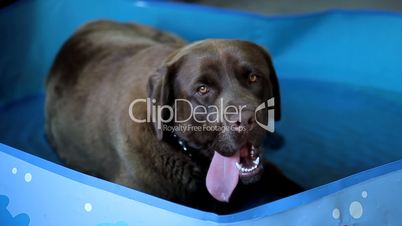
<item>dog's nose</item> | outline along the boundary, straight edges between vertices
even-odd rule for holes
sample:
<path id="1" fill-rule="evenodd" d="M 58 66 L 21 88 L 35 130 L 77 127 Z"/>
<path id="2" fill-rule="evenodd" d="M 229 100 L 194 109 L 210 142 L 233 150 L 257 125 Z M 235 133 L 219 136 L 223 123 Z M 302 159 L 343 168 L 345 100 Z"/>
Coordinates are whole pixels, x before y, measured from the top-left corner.
<path id="1" fill-rule="evenodd" d="M 244 111 L 239 114 L 233 115 L 232 116 L 230 120 L 231 125 L 233 129 L 239 132 L 241 132 L 248 131 L 253 129 L 255 125 L 254 112 L 250 111 Z"/>

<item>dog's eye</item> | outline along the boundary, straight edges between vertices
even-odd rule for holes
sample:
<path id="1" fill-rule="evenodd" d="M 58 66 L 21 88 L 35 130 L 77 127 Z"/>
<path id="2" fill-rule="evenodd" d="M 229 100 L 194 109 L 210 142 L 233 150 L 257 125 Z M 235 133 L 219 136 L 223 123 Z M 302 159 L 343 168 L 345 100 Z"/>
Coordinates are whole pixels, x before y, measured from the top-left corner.
<path id="1" fill-rule="evenodd" d="M 207 86 L 203 85 L 197 88 L 197 92 L 202 95 L 204 95 L 209 92 L 209 90 Z"/>
<path id="2" fill-rule="evenodd" d="M 258 78 L 258 76 L 256 74 L 252 73 L 250 73 L 248 79 L 249 83 L 253 83 L 257 82 Z"/>

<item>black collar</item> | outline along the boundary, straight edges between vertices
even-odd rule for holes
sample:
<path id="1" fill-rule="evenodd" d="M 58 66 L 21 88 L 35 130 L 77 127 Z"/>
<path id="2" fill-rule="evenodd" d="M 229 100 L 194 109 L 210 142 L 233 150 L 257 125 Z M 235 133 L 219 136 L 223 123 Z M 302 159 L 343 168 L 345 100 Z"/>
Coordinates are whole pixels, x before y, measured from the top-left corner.
<path id="1" fill-rule="evenodd" d="M 176 133 L 172 132 L 168 132 L 163 135 L 166 136 L 166 141 L 172 145 L 177 147 L 180 148 L 183 153 L 189 157 L 192 158 L 194 157 L 195 152 L 200 152 L 200 150 L 189 146 L 187 142 L 183 139 L 180 138 Z"/>
<path id="2" fill-rule="evenodd" d="M 193 161 L 199 164 L 203 165 L 207 164 L 207 166 L 209 165 L 210 161 L 206 156 L 201 153 L 203 149 L 198 149 L 193 147 L 189 145 L 187 141 L 179 137 L 176 133 L 172 132 L 165 132 L 164 136 L 164 140 L 171 145 L 177 149 L 178 149 L 187 156 Z"/>

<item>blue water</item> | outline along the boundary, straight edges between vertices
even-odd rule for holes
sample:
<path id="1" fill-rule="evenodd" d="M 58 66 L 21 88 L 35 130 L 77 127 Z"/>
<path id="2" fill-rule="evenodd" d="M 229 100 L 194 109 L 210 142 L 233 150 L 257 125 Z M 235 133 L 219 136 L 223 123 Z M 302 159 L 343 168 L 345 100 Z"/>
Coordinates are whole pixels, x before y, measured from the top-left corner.
<path id="1" fill-rule="evenodd" d="M 332 83 L 308 80 L 282 80 L 281 85 L 282 89 L 283 119 L 278 125 L 278 132 L 283 134 L 286 140 L 284 148 L 277 152 L 268 152 L 268 157 L 280 166 L 288 176 L 307 187 L 313 187 L 377 166 L 402 158 L 402 94 L 393 92 L 365 87 L 358 87 L 340 83 Z"/>
<path id="2" fill-rule="evenodd" d="M 267 158 L 274 162 L 291 178 L 307 188 L 318 186 L 373 167 L 397 160 L 402 158 L 402 144 L 401 140 L 402 128 L 402 94 L 372 88 L 351 86 L 346 84 L 334 83 L 306 80 L 286 80 L 281 80 L 282 108 L 283 118 L 277 125 L 277 131 L 284 136 L 285 144 L 279 151 L 267 151 Z M 44 138 L 44 95 L 38 95 L 23 99 L 0 108 L 0 142 L 23 150 L 46 159 L 57 162 L 56 156 L 52 151 Z"/>

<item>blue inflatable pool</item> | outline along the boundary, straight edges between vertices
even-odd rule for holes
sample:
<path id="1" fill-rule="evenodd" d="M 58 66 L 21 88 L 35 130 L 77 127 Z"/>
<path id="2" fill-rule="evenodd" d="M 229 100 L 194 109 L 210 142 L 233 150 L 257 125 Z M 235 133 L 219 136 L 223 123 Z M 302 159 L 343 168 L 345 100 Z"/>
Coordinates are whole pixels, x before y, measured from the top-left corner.
<path id="1" fill-rule="evenodd" d="M 285 225 L 293 226 L 332 225 L 402 225 L 402 95 L 402 14 L 381 12 L 336 10 L 304 15 L 270 17 L 174 3 L 133 1 L 129 0 L 105 1 L 88 0 L 84 1 L 61 0 L 57 1 L 18 1 L 0 10 L 0 144 L 0 184 L 0 226 L 90 225 L 94 226 L 161 225 Z M 233 38 L 251 40 L 266 47 L 272 55 L 281 84 L 283 117 L 276 127 L 285 139 L 285 145 L 279 152 L 267 152 L 267 158 L 274 162 L 292 179 L 311 190 L 235 214 L 220 216 L 179 205 L 115 184 L 92 177 L 61 166 L 44 138 L 44 80 L 55 55 L 62 44 L 80 25 L 95 19 L 110 19 L 118 21 L 130 21 L 150 25 L 166 31 L 174 32 L 189 41 L 211 38 Z"/>

